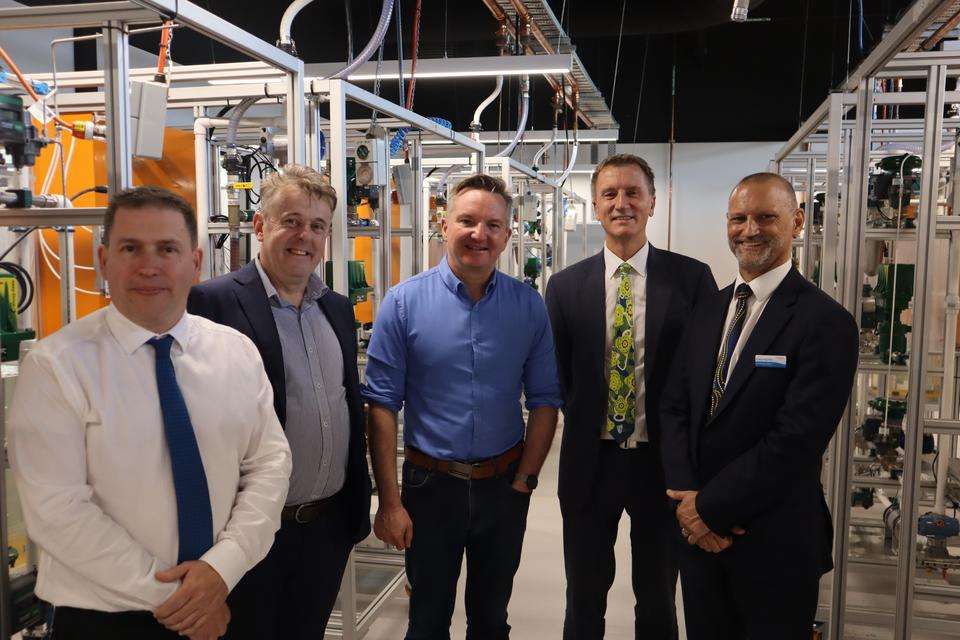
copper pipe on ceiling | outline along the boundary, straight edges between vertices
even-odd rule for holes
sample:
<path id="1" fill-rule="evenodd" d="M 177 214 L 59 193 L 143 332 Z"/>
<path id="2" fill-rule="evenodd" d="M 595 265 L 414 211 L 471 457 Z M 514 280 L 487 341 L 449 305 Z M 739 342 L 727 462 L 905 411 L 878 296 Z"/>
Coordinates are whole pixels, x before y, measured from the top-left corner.
<path id="1" fill-rule="evenodd" d="M 928 38 L 920 45 L 920 50 L 928 51 L 938 44 L 942 39 L 960 23 L 960 9 L 947 20 Z"/>

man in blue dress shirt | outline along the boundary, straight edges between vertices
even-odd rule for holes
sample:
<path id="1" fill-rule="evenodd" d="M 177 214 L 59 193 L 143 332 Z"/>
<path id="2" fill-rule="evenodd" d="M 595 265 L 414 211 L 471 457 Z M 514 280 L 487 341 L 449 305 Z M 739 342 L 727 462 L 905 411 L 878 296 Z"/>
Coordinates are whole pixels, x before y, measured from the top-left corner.
<path id="1" fill-rule="evenodd" d="M 560 396 L 551 331 L 544 303 L 537 291 L 496 270 L 497 259 L 509 242 L 511 199 L 502 180 L 478 173 L 457 185 L 450 210 L 441 225 L 448 253 L 438 266 L 391 289 L 382 302 L 369 348 L 364 395 L 371 405 L 371 455 L 380 498 L 373 531 L 382 541 L 406 551 L 406 572 L 412 589 L 407 640 L 447 640 L 464 553 L 467 561 L 466 603 L 468 640 L 500 640 L 509 638 L 507 607 L 520 558 L 530 494 L 554 437 Z M 402 494 L 398 486 L 396 462 L 397 413 L 405 408 Z M 522 393 L 530 416 L 525 430 L 520 402 Z"/>

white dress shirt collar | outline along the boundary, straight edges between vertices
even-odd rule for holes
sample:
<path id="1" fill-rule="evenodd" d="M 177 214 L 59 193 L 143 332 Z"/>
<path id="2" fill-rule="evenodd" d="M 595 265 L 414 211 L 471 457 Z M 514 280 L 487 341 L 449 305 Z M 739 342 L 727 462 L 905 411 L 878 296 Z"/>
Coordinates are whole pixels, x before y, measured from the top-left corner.
<path id="1" fill-rule="evenodd" d="M 636 273 L 645 278 L 647 266 L 647 261 L 649 254 L 649 240 L 635 254 L 625 261 L 618 256 L 604 243 L 604 251 L 605 275 L 606 280 L 612 279 L 616 274 L 617 269 L 625 262 L 629 263 Z"/>
<path id="2" fill-rule="evenodd" d="M 763 303 L 767 301 L 789 272 L 792 266 L 792 261 L 789 259 L 782 264 L 754 279 L 748 283 L 752 291 L 753 295 L 759 303 Z M 742 276 L 738 274 L 734 286 L 734 291 L 741 284 L 745 282 Z"/>
<path id="3" fill-rule="evenodd" d="M 106 323 L 111 333 L 117 340 L 127 355 L 132 355 L 135 351 L 149 340 L 159 335 L 137 324 L 122 314 L 112 303 L 106 310 Z M 162 335 L 171 335 L 182 351 L 186 349 L 191 331 L 187 313 L 185 312 L 178 322 L 169 330 Z"/>

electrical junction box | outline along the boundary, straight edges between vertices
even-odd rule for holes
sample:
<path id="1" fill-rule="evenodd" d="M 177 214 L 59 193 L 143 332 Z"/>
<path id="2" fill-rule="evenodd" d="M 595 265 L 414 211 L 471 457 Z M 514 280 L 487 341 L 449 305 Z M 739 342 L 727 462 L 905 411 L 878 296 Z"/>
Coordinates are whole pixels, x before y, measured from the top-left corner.
<path id="1" fill-rule="evenodd" d="M 383 187 L 388 185 L 387 165 L 389 160 L 386 150 L 386 144 L 384 140 L 377 138 L 363 140 L 356 148 L 356 181 L 359 186 L 372 186 Z"/>
<path id="2" fill-rule="evenodd" d="M 141 81 L 131 81 L 130 111 L 131 135 L 130 145 L 133 155 L 157 159 L 162 158 L 168 96 L 168 86 L 160 83 Z"/>

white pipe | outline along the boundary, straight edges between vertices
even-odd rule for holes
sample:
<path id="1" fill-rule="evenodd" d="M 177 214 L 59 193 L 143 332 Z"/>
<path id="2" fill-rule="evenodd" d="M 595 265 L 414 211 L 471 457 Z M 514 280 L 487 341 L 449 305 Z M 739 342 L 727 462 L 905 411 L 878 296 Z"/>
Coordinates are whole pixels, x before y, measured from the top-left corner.
<path id="1" fill-rule="evenodd" d="M 942 380 L 940 416 L 947 419 L 953 419 L 955 410 L 954 401 L 955 389 L 957 329 L 957 321 L 960 314 L 960 244 L 955 234 L 951 233 L 949 239 L 947 284 L 945 314 L 943 360 L 944 371 Z M 953 435 L 938 434 L 938 463 L 936 471 L 936 489 L 934 511 L 941 514 L 945 513 L 946 496 L 945 495 L 950 462 L 953 457 Z"/>
<path id="2" fill-rule="evenodd" d="M 731 13 L 731 20 L 735 22 L 745 22 L 748 18 L 749 8 L 750 4 L 749 0 L 734 0 L 734 1 Z"/>
<path id="3" fill-rule="evenodd" d="M 529 76 L 523 76 L 521 85 L 522 89 L 522 102 L 521 117 L 516 134 L 510 144 L 502 151 L 496 154 L 494 157 L 509 157 L 516 147 L 525 131 L 529 110 L 529 89 L 530 85 L 529 80 Z"/>
<path id="4" fill-rule="evenodd" d="M 208 227 L 210 214 L 209 203 L 210 195 L 209 190 L 210 168 L 209 149 L 207 139 L 207 130 L 211 128 L 229 126 L 229 119 L 200 117 L 196 119 L 193 128 L 195 152 L 195 182 L 197 227 L 199 246 L 203 248 L 204 253 L 201 274 L 201 281 L 211 278 L 211 262 L 212 256 L 208 255 L 209 238 Z"/>
<path id="5" fill-rule="evenodd" d="M 292 24 L 295 18 L 303 8 L 309 4 L 314 0 L 294 0 L 288 7 L 283 14 L 281 19 L 279 35 L 279 45 L 284 46 L 289 46 L 293 44 L 291 36 Z"/>
<path id="6" fill-rule="evenodd" d="M 480 118 L 482 113 L 501 93 L 503 84 L 503 75 L 497 77 L 496 85 L 492 93 L 484 99 L 476 109 L 471 123 L 470 128 L 475 130 L 471 135 L 472 139 L 479 140 L 479 133 L 481 126 Z"/>
<path id="7" fill-rule="evenodd" d="M 570 174 L 575 164 L 577 157 L 580 142 L 575 140 L 568 165 L 557 181 L 560 186 L 564 186 L 563 185 Z"/>
<path id="8" fill-rule="evenodd" d="M 380 18 L 374 33 L 367 45 L 353 61 L 340 71 L 332 75 L 331 78 L 336 79 L 345 79 L 355 70 L 370 59 L 380 46 L 386 34 L 390 21 L 394 5 L 394 0 L 384 0 Z"/>
<path id="9" fill-rule="evenodd" d="M 536 153 L 530 166 L 536 170 L 538 168 L 538 164 L 540 160 L 549 148 L 552 147 L 556 140 L 558 131 L 555 127 L 552 132 L 551 139 L 545 143 L 537 153 Z"/>

